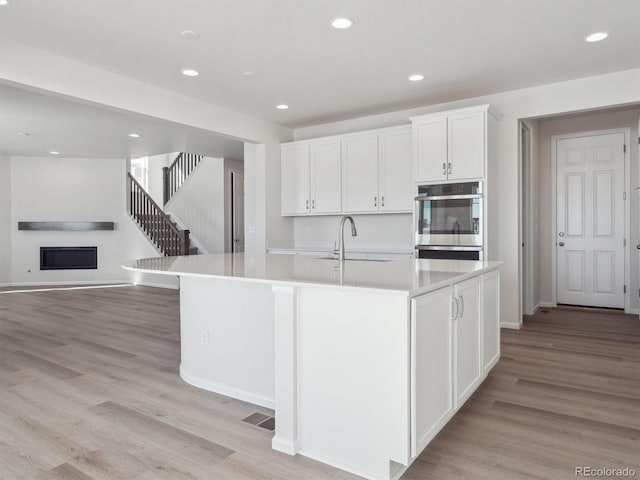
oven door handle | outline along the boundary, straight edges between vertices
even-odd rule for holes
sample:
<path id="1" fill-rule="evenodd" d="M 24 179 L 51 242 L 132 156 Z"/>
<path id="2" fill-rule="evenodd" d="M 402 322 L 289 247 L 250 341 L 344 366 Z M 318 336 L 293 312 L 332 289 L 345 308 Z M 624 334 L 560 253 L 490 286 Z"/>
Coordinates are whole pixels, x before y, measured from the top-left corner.
<path id="1" fill-rule="evenodd" d="M 458 195 L 436 196 L 419 196 L 415 197 L 415 201 L 439 200 L 467 199 L 479 199 L 483 198 L 483 194 L 467 194 L 465 195 Z"/>

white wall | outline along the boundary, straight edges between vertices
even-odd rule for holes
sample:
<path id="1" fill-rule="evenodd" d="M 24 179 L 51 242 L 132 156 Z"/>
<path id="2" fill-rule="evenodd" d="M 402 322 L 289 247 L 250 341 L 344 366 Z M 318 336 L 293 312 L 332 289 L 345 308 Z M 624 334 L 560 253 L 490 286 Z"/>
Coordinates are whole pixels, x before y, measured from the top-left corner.
<path id="1" fill-rule="evenodd" d="M 627 128 L 631 128 L 631 137 L 629 146 L 631 171 L 625 172 L 631 181 L 631 190 L 627 196 L 630 201 L 631 219 L 631 238 L 627 240 L 634 246 L 640 237 L 638 221 L 639 215 L 639 197 L 633 193 L 638 186 L 640 176 L 637 141 L 638 137 L 638 122 L 640 118 L 640 107 L 600 111 L 540 119 L 539 156 L 540 182 L 540 231 L 539 235 L 540 253 L 540 301 L 547 303 L 552 302 L 552 254 L 553 250 L 552 199 L 551 183 L 552 179 L 552 136 L 600 130 Z M 631 279 L 630 292 L 631 308 L 635 310 L 639 308 L 638 295 L 632 293 L 640 289 L 638 266 L 638 250 L 631 248 Z"/>
<path id="2" fill-rule="evenodd" d="M 10 282 L 11 254 L 11 194 L 10 171 L 10 158 L 7 156 L 0 155 L 0 286 Z"/>
<path id="3" fill-rule="evenodd" d="M 250 213 L 245 218 L 246 246 L 247 252 L 264 252 L 267 244 L 293 240 L 293 220 L 280 216 L 280 154 L 279 143 L 292 140 L 292 130 L 288 128 L 200 100 L 173 92 L 105 70 L 18 43 L 0 39 L 0 81 L 70 97 L 77 101 L 86 101 L 134 112 L 235 137 L 239 140 L 262 145 L 263 153 L 245 165 L 252 188 L 247 188 L 245 206 Z"/>
<path id="4" fill-rule="evenodd" d="M 382 214 L 378 215 L 353 215 L 358 235 L 352 238 L 349 224 L 345 228 L 345 249 L 398 250 L 412 251 L 414 247 L 412 214 Z M 338 239 L 340 216 L 318 216 L 316 217 L 297 217 L 294 223 L 295 248 L 314 248 L 333 249 Z"/>
<path id="5" fill-rule="evenodd" d="M 191 233 L 204 248 L 207 253 L 220 253 L 224 252 L 225 225 L 224 220 L 224 159 L 220 158 L 203 157 L 199 165 L 192 173 L 180 189 L 165 206 L 165 212 L 169 214 L 185 228 L 189 229 Z"/>
<path id="6" fill-rule="evenodd" d="M 520 272 L 519 265 L 520 246 L 519 241 L 519 164 L 518 123 L 520 119 L 619 105 L 626 105 L 640 102 L 640 69 L 626 71 L 512 91 L 419 108 L 399 111 L 299 129 L 293 132 L 296 140 L 404 124 L 409 116 L 489 103 L 504 116 L 499 122 L 499 146 L 498 151 L 500 168 L 497 193 L 500 199 L 498 212 L 491 212 L 498 222 L 489 228 L 496 228 L 499 236 L 498 253 L 492 258 L 504 261 L 501 278 L 501 321 L 503 325 L 515 327 L 521 325 L 519 285 Z"/>
<path id="7" fill-rule="evenodd" d="M 85 159 L 21 157 L 11 157 L 11 164 L 11 283 L 15 285 L 26 284 L 53 284 L 127 282 L 132 280 L 132 275 L 120 268 L 124 262 L 138 258 L 159 256 L 155 250 L 126 214 L 126 185 L 125 181 L 126 161 L 113 159 Z M 98 246 L 98 270 L 39 270 L 39 250 L 40 246 Z M 19 231 L 16 224 L 20 221 L 114 221 L 115 231 L 70 232 L 66 231 Z M 176 284 L 175 279 L 156 276 L 144 276 L 136 279 L 144 282 Z"/>

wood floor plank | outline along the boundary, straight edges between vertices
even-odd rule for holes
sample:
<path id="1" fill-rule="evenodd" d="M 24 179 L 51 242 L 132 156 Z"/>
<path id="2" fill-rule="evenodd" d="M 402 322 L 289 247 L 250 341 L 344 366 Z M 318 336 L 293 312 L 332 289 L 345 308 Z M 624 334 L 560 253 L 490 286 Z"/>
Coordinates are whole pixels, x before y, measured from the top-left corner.
<path id="1" fill-rule="evenodd" d="M 257 412 L 272 417 L 270 410 L 191 387 L 179 378 L 180 348 L 179 302 L 178 291 L 135 286 L 78 290 L 58 290 L 0 294 L 0 480 L 236 480 L 261 479 L 350 480 L 358 477 L 301 456 L 292 457 L 270 449 L 273 433 L 241 420 Z M 640 323 L 636 317 L 604 311 L 597 312 L 566 309 L 548 309 L 525 319 L 523 330 L 502 330 L 502 358 L 485 382 L 405 473 L 402 480 L 538 480 L 575 479 L 575 466 L 630 466 L 640 472 Z"/>
<path id="2" fill-rule="evenodd" d="M 108 418 L 137 432 L 144 432 L 151 436 L 157 436 L 168 439 L 173 443 L 180 448 L 185 448 L 201 450 L 212 458 L 223 459 L 235 452 L 234 451 L 199 436 L 173 426 L 124 406 L 111 401 L 108 401 L 90 408 L 91 411 L 99 415 L 108 417 Z"/>
<path id="3" fill-rule="evenodd" d="M 40 474 L 36 477 L 36 480 L 96 480 L 88 475 L 87 475 L 69 463 L 64 463 L 48 471 Z"/>

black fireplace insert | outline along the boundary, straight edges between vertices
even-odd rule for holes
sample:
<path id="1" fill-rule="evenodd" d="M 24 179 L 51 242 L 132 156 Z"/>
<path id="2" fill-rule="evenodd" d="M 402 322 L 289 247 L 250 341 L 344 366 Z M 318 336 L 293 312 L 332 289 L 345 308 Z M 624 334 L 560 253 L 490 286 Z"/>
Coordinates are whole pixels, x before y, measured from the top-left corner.
<path id="1" fill-rule="evenodd" d="M 97 246 L 89 247 L 40 247 L 40 270 L 59 270 L 82 269 L 97 269 Z"/>

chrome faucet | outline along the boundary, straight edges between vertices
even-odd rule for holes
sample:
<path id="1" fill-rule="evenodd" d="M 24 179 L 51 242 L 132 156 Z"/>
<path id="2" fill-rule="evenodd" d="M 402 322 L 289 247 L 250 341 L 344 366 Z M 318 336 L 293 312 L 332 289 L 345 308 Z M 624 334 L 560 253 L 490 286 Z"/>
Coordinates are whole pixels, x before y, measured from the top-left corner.
<path id="1" fill-rule="evenodd" d="M 351 222 L 351 232 L 352 236 L 357 236 L 357 232 L 354 220 L 351 216 L 343 216 L 340 222 L 339 231 L 339 240 L 338 253 L 337 251 L 339 261 L 343 262 L 345 260 L 344 237 L 344 225 L 347 219 Z"/>

